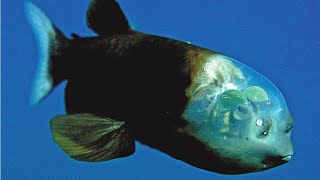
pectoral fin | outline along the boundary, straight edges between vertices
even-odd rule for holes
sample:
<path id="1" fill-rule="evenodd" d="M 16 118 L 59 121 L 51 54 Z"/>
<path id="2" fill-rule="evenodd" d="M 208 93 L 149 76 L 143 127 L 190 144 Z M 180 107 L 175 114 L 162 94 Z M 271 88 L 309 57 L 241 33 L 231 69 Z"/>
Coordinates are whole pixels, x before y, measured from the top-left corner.
<path id="1" fill-rule="evenodd" d="M 135 149 L 134 139 L 131 136 L 126 126 L 125 122 L 118 121 L 108 118 L 104 118 L 89 114 L 73 114 L 71 115 L 57 116 L 50 121 L 50 126 L 54 141 L 71 157 L 78 160 L 93 162 L 110 160 L 116 158 L 128 156 L 134 153 Z"/>

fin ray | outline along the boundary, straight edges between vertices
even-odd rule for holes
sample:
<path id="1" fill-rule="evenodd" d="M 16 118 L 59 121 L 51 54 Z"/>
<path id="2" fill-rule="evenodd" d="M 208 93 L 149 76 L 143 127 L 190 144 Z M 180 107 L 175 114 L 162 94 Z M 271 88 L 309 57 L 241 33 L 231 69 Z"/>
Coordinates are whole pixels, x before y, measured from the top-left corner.
<path id="1" fill-rule="evenodd" d="M 58 116 L 51 120 L 51 124 L 50 125 L 54 140 L 62 149 L 66 153 L 73 158 L 82 161 L 96 162 L 97 161 L 104 161 L 112 159 L 131 155 L 135 150 L 134 140 L 131 136 L 124 122 L 118 121 L 108 118 L 103 118 L 95 116 L 91 114 L 74 114 L 72 115 Z"/>

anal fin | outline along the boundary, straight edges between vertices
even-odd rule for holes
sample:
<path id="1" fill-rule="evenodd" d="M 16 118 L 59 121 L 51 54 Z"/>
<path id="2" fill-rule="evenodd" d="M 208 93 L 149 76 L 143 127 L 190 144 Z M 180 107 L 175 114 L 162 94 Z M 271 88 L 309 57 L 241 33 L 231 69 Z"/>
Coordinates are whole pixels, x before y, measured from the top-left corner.
<path id="1" fill-rule="evenodd" d="M 125 122 L 118 121 L 108 118 L 104 118 L 89 114 L 72 114 L 70 115 L 58 116 L 52 119 L 50 123 L 50 127 L 52 132 L 54 141 L 60 146 L 63 151 L 76 160 L 94 162 L 101 161 L 105 161 L 117 158 L 129 156 L 134 153 L 135 149 L 134 139 L 131 136 L 126 126 Z"/>

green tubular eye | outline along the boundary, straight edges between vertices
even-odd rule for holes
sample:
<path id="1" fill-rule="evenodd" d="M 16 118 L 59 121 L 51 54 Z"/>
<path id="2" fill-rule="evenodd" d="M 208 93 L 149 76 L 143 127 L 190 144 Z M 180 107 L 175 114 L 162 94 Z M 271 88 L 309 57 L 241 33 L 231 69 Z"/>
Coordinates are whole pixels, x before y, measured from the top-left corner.
<path id="1" fill-rule="evenodd" d="M 253 114 L 249 111 L 251 111 L 249 106 L 248 105 L 250 104 L 244 104 L 246 105 L 241 105 L 236 109 L 232 111 L 233 118 L 237 120 L 242 120 L 251 119 L 252 115 Z"/>
<path id="2" fill-rule="evenodd" d="M 217 104 L 217 108 L 218 106 L 222 112 L 226 111 L 230 111 L 235 109 L 239 106 L 247 103 L 247 99 L 245 95 L 240 91 L 236 90 L 228 90 L 224 92 L 223 92 L 220 97 Z"/>
<path id="3" fill-rule="evenodd" d="M 268 94 L 261 88 L 257 86 L 252 86 L 247 88 L 243 91 L 243 95 L 244 94 L 246 98 L 252 102 L 258 102 L 267 101 L 268 99 Z"/>

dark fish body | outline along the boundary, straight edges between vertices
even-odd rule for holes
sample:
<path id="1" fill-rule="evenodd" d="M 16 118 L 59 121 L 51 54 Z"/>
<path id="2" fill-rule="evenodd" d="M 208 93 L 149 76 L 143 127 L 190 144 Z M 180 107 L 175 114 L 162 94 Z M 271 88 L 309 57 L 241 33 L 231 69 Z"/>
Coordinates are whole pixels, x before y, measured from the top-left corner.
<path id="1" fill-rule="evenodd" d="M 131 29 L 118 4 L 114 1 L 92 0 L 87 15 L 88 26 L 97 33 L 98 37 L 81 37 L 74 34 L 72 39 L 67 39 L 35 5 L 27 4 L 27 11 L 40 45 L 40 62 L 31 99 L 32 103 L 36 104 L 49 94 L 54 87 L 63 81 L 67 81 L 65 92 L 65 99 L 67 115 L 54 117 L 51 123 L 51 129 L 55 142 L 72 158 L 83 161 L 104 161 L 131 155 L 135 150 L 135 140 L 166 153 L 171 156 L 203 169 L 226 174 L 238 174 L 265 170 L 282 164 L 288 161 L 293 153 L 290 137 L 290 133 L 293 123 L 284 100 L 279 90 L 267 79 L 248 67 L 232 59 L 207 49 L 176 40 L 142 33 Z"/>
<path id="2" fill-rule="evenodd" d="M 66 48 L 62 51 L 63 56 L 56 58 L 61 60 L 61 64 L 62 68 L 57 67 L 58 73 L 62 73 L 60 69 L 64 69 L 65 76 L 68 81 L 66 92 L 66 97 L 67 109 L 69 113 L 75 113 L 88 112 L 102 115 L 106 115 L 126 121 L 136 114 L 139 116 L 146 111 L 164 112 L 182 110 L 187 100 L 184 92 L 190 83 L 190 77 L 188 77 L 188 72 L 187 52 L 197 48 L 192 49 L 191 45 L 176 41 L 134 32 L 134 33 L 126 35 L 115 36 L 108 38 L 98 38 L 75 39 L 70 42 L 70 47 Z M 141 110 L 137 109 L 137 104 L 142 105 Z M 122 113 L 123 111 L 128 112 L 126 116 Z M 177 88 L 172 90 L 172 85 Z M 68 66 L 64 63 L 68 61 Z"/>
<path id="3" fill-rule="evenodd" d="M 66 106 L 68 114 L 85 113 L 90 113 L 126 122 L 135 136 L 135 139 L 143 143 L 166 152 L 177 158 L 183 157 L 195 162 L 195 166 L 197 161 L 204 162 L 211 158 L 210 162 L 217 163 L 217 161 L 212 161 L 212 155 L 191 136 L 182 132 L 176 133 L 185 126 L 186 122 L 180 117 L 184 110 L 188 100 L 185 93 L 191 82 L 189 72 L 191 67 L 190 58 L 196 56 L 201 53 L 213 53 L 208 50 L 201 48 L 182 42 L 156 36 L 134 32 L 126 35 L 114 36 L 107 38 L 91 38 L 75 39 L 70 42 L 69 47 L 63 50 L 62 54 L 67 55 L 62 58 L 58 57 L 62 62 L 70 61 L 69 69 L 65 69 L 68 82 L 66 88 Z M 62 63 L 63 68 L 67 66 Z M 178 147 L 176 142 L 180 142 Z M 86 48 L 90 45 L 90 49 Z"/>

